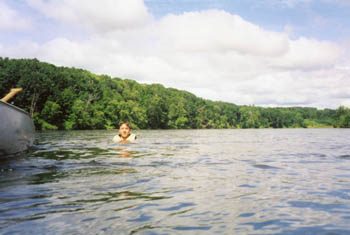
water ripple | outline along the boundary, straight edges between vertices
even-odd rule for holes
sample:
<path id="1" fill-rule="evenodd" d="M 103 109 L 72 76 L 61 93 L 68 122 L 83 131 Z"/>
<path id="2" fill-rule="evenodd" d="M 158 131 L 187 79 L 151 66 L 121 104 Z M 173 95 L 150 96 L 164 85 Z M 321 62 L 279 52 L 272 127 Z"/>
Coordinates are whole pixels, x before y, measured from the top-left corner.
<path id="1" fill-rule="evenodd" d="M 139 141 L 130 145 L 118 145 L 111 141 L 116 131 L 64 131 L 38 133 L 36 146 L 27 153 L 3 160 L 0 166 L 0 234 L 116 234 L 165 234 L 350 234 L 350 202 L 350 163 L 348 137 L 350 133 L 348 129 L 266 129 L 262 130 L 175 130 L 136 131 Z"/>

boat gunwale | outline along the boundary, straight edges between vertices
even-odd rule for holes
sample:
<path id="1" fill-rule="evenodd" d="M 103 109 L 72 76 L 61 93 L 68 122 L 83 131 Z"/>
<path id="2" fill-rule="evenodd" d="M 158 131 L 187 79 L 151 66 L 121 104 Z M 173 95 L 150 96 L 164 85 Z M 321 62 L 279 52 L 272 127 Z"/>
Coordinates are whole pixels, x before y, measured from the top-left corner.
<path id="1" fill-rule="evenodd" d="M 29 116 L 30 117 L 29 113 L 22 109 L 16 106 L 6 102 L 0 100 L 0 103 L 5 105 L 9 106 L 9 107 L 21 112 Z"/>

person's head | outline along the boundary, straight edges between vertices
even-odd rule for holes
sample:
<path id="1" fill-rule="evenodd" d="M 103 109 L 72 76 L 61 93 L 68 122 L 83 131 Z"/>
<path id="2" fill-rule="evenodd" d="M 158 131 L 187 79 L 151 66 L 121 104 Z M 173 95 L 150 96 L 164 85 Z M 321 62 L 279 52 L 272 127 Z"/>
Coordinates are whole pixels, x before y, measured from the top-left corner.
<path id="1" fill-rule="evenodd" d="M 119 126 L 119 133 L 120 137 L 122 137 L 124 139 L 128 138 L 130 136 L 131 130 L 130 124 L 127 122 L 121 122 Z"/>

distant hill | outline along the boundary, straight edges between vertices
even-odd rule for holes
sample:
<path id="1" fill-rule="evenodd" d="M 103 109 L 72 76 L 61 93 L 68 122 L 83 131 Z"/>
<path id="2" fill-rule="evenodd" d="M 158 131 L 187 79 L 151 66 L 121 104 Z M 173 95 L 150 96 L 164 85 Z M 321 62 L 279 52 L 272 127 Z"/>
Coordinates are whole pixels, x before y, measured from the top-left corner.
<path id="1" fill-rule="evenodd" d="M 291 107 L 287 108 L 266 108 L 251 106 L 240 106 L 225 102 L 216 102 L 199 98 L 188 92 L 171 88 L 166 88 L 159 84 L 140 84 L 133 80 L 113 78 L 107 75 L 96 75 L 86 70 L 64 67 L 58 67 L 48 63 L 41 62 L 36 59 L 12 59 L 0 57 L 0 96 L 5 96 L 11 88 L 20 87 L 25 90 L 10 101 L 16 105 L 28 111 L 33 117 L 37 130 L 58 129 L 107 129 L 118 128 L 119 123 L 126 120 L 132 123 L 132 128 L 141 129 L 220 128 L 270 128 L 345 127 L 350 127 L 350 110 L 344 107 L 340 107 L 336 110 L 329 109 L 319 110 L 312 108 Z"/>

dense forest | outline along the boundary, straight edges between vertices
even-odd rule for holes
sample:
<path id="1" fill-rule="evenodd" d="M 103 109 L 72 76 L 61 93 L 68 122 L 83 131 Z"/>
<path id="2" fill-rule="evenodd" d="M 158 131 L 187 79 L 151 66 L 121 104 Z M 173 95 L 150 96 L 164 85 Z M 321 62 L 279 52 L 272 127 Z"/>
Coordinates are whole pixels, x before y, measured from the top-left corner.
<path id="1" fill-rule="evenodd" d="M 265 108 L 253 106 L 240 106 L 225 102 L 216 102 L 199 98 L 188 92 L 166 87 L 159 84 L 141 84 L 129 79 L 112 78 L 106 75 L 97 75 L 85 70 L 73 68 L 59 67 L 33 59 L 12 59 L 0 57 L 0 97 L 5 96 L 12 88 L 21 87 L 24 91 L 11 100 L 13 104 L 29 112 L 33 119 L 37 130 L 76 129 L 113 129 L 118 127 L 118 123 L 125 120 L 129 121 L 133 128 L 140 129 L 221 128 L 290 128 L 331 127 L 350 128 L 350 109 L 342 106 L 335 110 L 329 109 L 319 110 L 315 108 L 290 107 L 286 108 Z"/>

